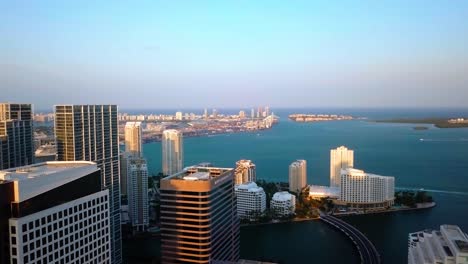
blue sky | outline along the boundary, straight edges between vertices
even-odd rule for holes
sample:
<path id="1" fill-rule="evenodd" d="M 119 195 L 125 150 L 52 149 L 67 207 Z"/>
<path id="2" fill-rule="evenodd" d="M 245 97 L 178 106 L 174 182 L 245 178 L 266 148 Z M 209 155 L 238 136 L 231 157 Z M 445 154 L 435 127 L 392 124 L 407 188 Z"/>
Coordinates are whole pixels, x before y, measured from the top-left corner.
<path id="1" fill-rule="evenodd" d="M 0 85 L 2 101 L 32 102 L 39 109 L 46 109 L 58 103 L 117 103 L 123 108 L 159 108 L 248 107 L 259 105 L 280 107 L 465 107 L 468 96 L 468 1 L 221 1 L 0 1 Z"/>

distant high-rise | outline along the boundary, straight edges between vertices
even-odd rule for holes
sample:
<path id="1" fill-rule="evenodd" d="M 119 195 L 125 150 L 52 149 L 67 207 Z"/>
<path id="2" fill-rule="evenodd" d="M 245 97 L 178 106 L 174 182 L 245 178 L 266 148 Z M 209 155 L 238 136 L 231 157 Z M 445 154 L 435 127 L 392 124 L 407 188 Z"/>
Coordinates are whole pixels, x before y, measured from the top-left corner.
<path id="1" fill-rule="evenodd" d="M 307 184 L 307 165 L 305 160 L 298 160 L 294 162 L 289 166 L 289 191 L 299 193 Z"/>
<path id="2" fill-rule="evenodd" d="M 161 180 L 161 227 L 162 263 L 197 263 L 201 264 L 216 263 L 236 263 L 239 259 L 239 238 L 240 232 L 239 219 L 237 215 L 236 200 L 234 193 L 233 169 L 206 167 L 190 167 L 185 170 L 165 178 Z"/>
<path id="3" fill-rule="evenodd" d="M 240 160 L 236 162 L 235 175 L 235 183 L 236 185 L 245 183 L 250 182 L 255 182 L 256 180 L 256 165 L 250 160 Z"/>
<path id="4" fill-rule="evenodd" d="M 171 175 L 176 173 L 182 171 L 183 167 L 183 134 L 177 130 L 172 129 L 163 131 L 162 140 L 162 166 L 164 175 Z"/>
<path id="5" fill-rule="evenodd" d="M 131 154 L 134 156 L 142 156 L 142 123 L 140 122 L 127 122 L 125 126 L 125 152 L 133 153 Z"/>
<path id="6" fill-rule="evenodd" d="M 55 129 L 57 152 L 57 159 L 60 161 L 78 161 L 83 160 L 96 162 L 101 171 L 101 188 L 109 190 L 110 202 L 110 218 L 112 246 L 112 263 L 121 263 L 122 259 L 121 245 L 120 186 L 119 150 L 118 127 L 117 114 L 118 110 L 116 105 L 57 105 L 55 108 Z"/>
<path id="7" fill-rule="evenodd" d="M 245 111 L 241 110 L 240 112 L 239 110 L 239 118 L 244 119 L 245 117 Z"/>
<path id="8" fill-rule="evenodd" d="M 181 121 L 183 120 L 183 113 L 179 111 L 177 113 L 176 111 L 175 118 L 176 120 Z"/>
<path id="9" fill-rule="evenodd" d="M 149 207 L 148 200 L 148 170 L 146 160 L 140 157 L 132 157 L 127 160 L 127 191 L 130 221 L 134 231 L 145 231 L 149 224 L 149 218 L 148 211 Z"/>
<path id="10" fill-rule="evenodd" d="M 341 146 L 336 149 L 332 149 L 330 153 L 330 187 L 339 187 L 340 185 L 341 177 L 340 179 L 342 169 L 351 168 L 354 166 L 354 150 L 348 150 L 345 146 Z"/>
<path id="11" fill-rule="evenodd" d="M 255 111 L 252 107 L 251 112 L 251 118 L 254 119 L 255 117 Z"/>
<path id="12" fill-rule="evenodd" d="M 111 257 L 111 245 L 109 213 L 109 190 L 101 190 L 101 174 L 95 163 L 83 161 L 74 162 L 52 162 L 42 163 L 0 171 L 0 263 L 110 263 Z"/>
<path id="13" fill-rule="evenodd" d="M 34 163 L 33 122 L 32 108 L 31 104 L 0 103 L 0 169 L 5 169 L 28 165 Z"/>
<path id="14" fill-rule="evenodd" d="M 204 118 L 207 119 L 208 119 L 208 110 L 206 107 L 204 110 Z"/>

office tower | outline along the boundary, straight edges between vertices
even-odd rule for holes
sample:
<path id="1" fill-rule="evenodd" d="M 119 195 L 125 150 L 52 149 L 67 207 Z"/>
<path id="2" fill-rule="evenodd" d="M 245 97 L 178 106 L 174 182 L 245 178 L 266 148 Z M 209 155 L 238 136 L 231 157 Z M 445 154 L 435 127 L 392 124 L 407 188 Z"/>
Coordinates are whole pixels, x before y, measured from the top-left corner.
<path id="1" fill-rule="evenodd" d="M 8 169 L 0 172 L 0 263 L 110 263 L 112 245 L 110 236 L 109 205 L 109 190 L 101 190 L 101 173 L 95 163 L 82 161 L 74 162 L 49 162 Z"/>
<path id="2" fill-rule="evenodd" d="M 142 156 L 142 123 L 140 122 L 127 122 L 125 126 L 125 152 L 128 152 L 135 156 Z"/>
<path id="3" fill-rule="evenodd" d="M 341 179 L 341 169 L 352 168 L 354 165 L 354 150 L 348 150 L 345 146 L 341 146 L 336 149 L 332 149 L 330 152 L 330 187 L 339 187 Z"/>
<path id="4" fill-rule="evenodd" d="M 305 160 L 297 160 L 292 163 L 289 167 L 289 191 L 293 192 L 300 193 L 303 188 L 306 187 L 307 183 L 307 165 Z"/>
<path id="5" fill-rule="evenodd" d="M 204 118 L 207 119 L 208 119 L 208 111 L 206 107 L 204 110 Z"/>
<path id="6" fill-rule="evenodd" d="M 183 136 L 182 132 L 172 129 L 163 131 L 162 140 L 162 159 L 163 175 L 171 175 L 176 173 L 182 171 L 183 167 Z"/>
<path id="7" fill-rule="evenodd" d="M 265 108 L 265 116 L 269 116 L 270 114 L 270 109 L 267 105 Z"/>
<path id="8" fill-rule="evenodd" d="M 256 180 L 256 165 L 250 160 L 240 160 L 236 162 L 235 175 L 235 183 L 236 185 L 248 182 L 255 182 Z"/>
<path id="9" fill-rule="evenodd" d="M 394 177 L 389 177 L 366 173 L 364 171 L 351 168 L 341 170 L 340 196 L 339 201 L 351 208 L 361 208 L 370 210 L 375 209 L 381 209 L 393 205 L 394 197 L 394 187 L 395 189 Z"/>
<path id="10" fill-rule="evenodd" d="M 60 161 L 78 161 L 83 160 L 96 162 L 101 171 L 101 186 L 103 190 L 105 189 L 109 190 L 110 202 L 110 219 L 112 247 L 112 263 L 121 263 L 122 259 L 121 244 L 120 205 L 119 147 L 117 114 L 118 110 L 116 105 L 57 105 L 55 108 L 55 129 L 57 152 L 57 159 Z"/>
<path id="11" fill-rule="evenodd" d="M 464 264 L 468 263 L 468 237 L 466 233 L 461 230 L 457 225 L 441 225 L 439 230 L 432 230 L 426 229 L 426 230 L 409 234 L 408 243 L 408 264 L 432 263 L 443 264 Z"/>
<path id="12" fill-rule="evenodd" d="M 251 118 L 254 119 L 255 117 L 255 112 L 253 108 L 251 110 Z"/>
<path id="13" fill-rule="evenodd" d="M 161 225 L 162 259 L 163 263 L 236 263 L 239 258 L 239 237 L 240 229 L 233 181 L 234 173 L 233 169 L 206 167 L 190 167 L 182 171 L 161 180 Z"/>
<path id="14" fill-rule="evenodd" d="M 257 118 L 260 118 L 262 113 L 262 107 L 258 107 L 257 112 Z"/>
<path id="15" fill-rule="evenodd" d="M 0 103 L 0 169 L 5 169 L 27 165 L 34 163 L 34 150 L 32 110 L 31 104 Z"/>
<path id="16" fill-rule="evenodd" d="M 127 162 L 127 189 L 129 212 L 130 221 L 134 231 L 145 231 L 149 224 L 149 218 L 148 211 L 149 207 L 148 198 L 148 170 L 146 160 L 140 157 L 130 157 Z"/>
<path id="17" fill-rule="evenodd" d="M 132 154 L 128 152 L 121 152 L 120 155 L 120 194 L 123 196 L 127 196 L 127 186 L 128 178 L 127 174 L 128 170 L 128 161 L 132 156 Z"/>
<path id="18" fill-rule="evenodd" d="M 217 110 L 216 109 L 212 109 L 212 114 L 213 118 L 217 118 Z"/>
<path id="19" fill-rule="evenodd" d="M 235 191 L 237 202 L 237 212 L 240 219 L 246 219 L 255 220 L 255 218 L 261 215 L 266 209 L 266 195 L 262 187 L 258 187 L 255 182 L 249 182 L 235 186 Z"/>
<path id="20" fill-rule="evenodd" d="M 274 212 L 276 216 L 280 216 L 281 217 L 290 215 L 295 213 L 295 211 L 296 197 L 288 192 L 284 191 L 280 192 L 276 192 L 273 196 L 270 203 L 270 207 Z"/>
<path id="21" fill-rule="evenodd" d="M 175 117 L 176 120 L 181 121 L 183 120 L 183 113 L 181 112 L 176 112 Z"/>

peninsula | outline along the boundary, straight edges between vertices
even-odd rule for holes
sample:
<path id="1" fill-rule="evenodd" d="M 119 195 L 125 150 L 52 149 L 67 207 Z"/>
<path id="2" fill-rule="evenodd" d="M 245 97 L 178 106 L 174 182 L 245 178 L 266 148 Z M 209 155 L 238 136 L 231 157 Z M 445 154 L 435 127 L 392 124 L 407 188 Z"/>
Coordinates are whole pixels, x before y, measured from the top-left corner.
<path id="1" fill-rule="evenodd" d="M 403 119 L 397 119 L 379 120 L 375 120 L 375 122 L 382 123 L 394 123 L 417 124 L 431 124 L 438 128 L 461 128 L 468 127 L 468 118 L 453 118 L 449 119 L 437 118 L 423 118 L 407 119 L 401 118 Z"/>
<path id="2" fill-rule="evenodd" d="M 344 115 L 326 114 L 292 114 L 288 116 L 289 118 L 290 119 L 296 122 L 314 122 L 325 121 L 346 120 L 351 120 L 354 118 L 351 116 Z"/>

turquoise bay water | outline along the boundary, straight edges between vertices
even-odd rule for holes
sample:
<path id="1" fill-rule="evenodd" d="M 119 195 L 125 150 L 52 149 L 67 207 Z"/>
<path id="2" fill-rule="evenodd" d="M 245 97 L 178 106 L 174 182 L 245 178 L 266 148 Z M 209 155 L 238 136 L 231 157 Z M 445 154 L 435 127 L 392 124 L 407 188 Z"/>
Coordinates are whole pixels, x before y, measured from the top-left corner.
<path id="1" fill-rule="evenodd" d="M 220 135 L 210 137 L 184 138 L 185 166 L 207 161 L 217 166 L 233 167 L 236 161 L 242 158 L 251 159 L 257 166 L 257 177 L 271 181 L 288 181 L 288 166 L 294 159 L 306 159 L 308 163 L 308 184 L 329 185 L 329 149 L 343 145 L 355 150 L 355 167 L 373 173 L 395 177 L 397 187 L 422 188 L 429 190 L 434 190 L 433 195 L 438 204 L 436 208 L 430 210 L 350 217 L 344 218 L 365 233 L 373 241 L 383 257 L 384 263 L 406 263 L 408 233 L 427 228 L 436 228 L 441 224 L 458 224 L 468 233 L 468 129 L 438 129 L 431 126 L 429 130 L 414 130 L 412 124 L 389 124 L 369 122 L 362 120 L 314 123 L 294 123 L 286 118 L 291 111 L 279 111 L 280 123 L 270 130 L 251 133 Z M 270 259 L 283 263 L 358 263 L 351 242 L 338 233 L 318 221 L 261 226 L 241 228 L 241 257 L 252 259 Z M 374 118 L 429 117 L 438 115 L 447 117 L 468 116 L 468 111 L 441 111 L 437 110 L 389 111 L 347 111 L 334 112 Z M 144 145 L 144 152 L 149 164 L 150 172 L 155 174 L 161 170 L 161 146 L 159 142 Z M 299 112 L 319 112 L 303 110 Z M 127 252 L 132 250 L 126 245 Z"/>

